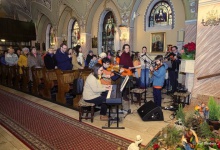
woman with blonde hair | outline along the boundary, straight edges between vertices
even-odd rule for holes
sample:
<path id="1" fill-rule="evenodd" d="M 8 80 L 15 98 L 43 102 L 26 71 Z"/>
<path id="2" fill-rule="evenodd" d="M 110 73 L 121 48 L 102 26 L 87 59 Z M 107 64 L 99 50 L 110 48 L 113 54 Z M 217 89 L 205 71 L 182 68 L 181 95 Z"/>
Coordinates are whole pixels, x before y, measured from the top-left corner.
<path id="1" fill-rule="evenodd" d="M 23 47 L 25 48 L 22 48 L 22 51 L 20 56 L 18 60 L 18 66 L 20 67 L 19 70 L 19 74 L 23 74 L 22 69 L 22 67 L 27 67 L 28 66 L 28 62 L 27 62 L 29 50 L 27 47 Z"/>
<path id="2" fill-rule="evenodd" d="M 80 54 L 79 47 L 78 49 L 74 48 L 73 49 L 72 60 L 72 64 L 73 66 L 72 70 L 84 69 L 85 64 L 84 66 L 84 63 L 82 55 L 81 57 Z"/>

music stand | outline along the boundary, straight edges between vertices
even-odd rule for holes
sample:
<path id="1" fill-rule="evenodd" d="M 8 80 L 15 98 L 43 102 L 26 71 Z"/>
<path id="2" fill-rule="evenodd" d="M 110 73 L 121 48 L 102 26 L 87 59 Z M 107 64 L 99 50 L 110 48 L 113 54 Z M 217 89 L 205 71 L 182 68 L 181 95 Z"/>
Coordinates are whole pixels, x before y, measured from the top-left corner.
<path id="1" fill-rule="evenodd" d="M 147 63 L 150 64 L 152 63 L 150 63 L 145 59 L 142 57 L 145 56 L 152 62 L 154 61 L 149 57 L 146 55 L 146 53 L 142 55 L 141 54 L 140 60 L 141 58 L 144 62 L 145 67 L 144 65 L 145 68 L 144 69 L 145 73 L 144 71 L 145 75 L 144 81 L 145 83 L 144 82 L 145 86 L 144 84 L 145 87 L 145 94 L 144 103 L 146 103 L 146 67 Z M 148 79 L 149 81 L 149 78 Z"/>
<path id="2" fill-rule="evenodd" d="M 106 103 L 109 107 L 109 114 L 108 125 L 107 127 L 105 126 L 102 127 L 102 129 L 125 129 L 125 127 L 119 127 L 119 105 L 123 104 L 122 103 L 122 98 L 124 97 L 122 97 L 121 96 L 121 101 L 119 104 L 117 97 L 116 99 L 112 99 L 108 101 L 110 102 Z M 112 119 L 110 118 L 111 114 L 110 109 L 111 111 L 111 106 L 116 106 L 116 111 L 117 115 L 116 119 L 117 125 L 116 127 L 111 127 L 111 121 L 115 121 L 115 119 Z M 122 96 L 123 96 L 123 92 L 124 89 L 129 79 L 129 76 L 126 76 L 122 84 L 121 83 L 120 91 L 122 94 Z"/>

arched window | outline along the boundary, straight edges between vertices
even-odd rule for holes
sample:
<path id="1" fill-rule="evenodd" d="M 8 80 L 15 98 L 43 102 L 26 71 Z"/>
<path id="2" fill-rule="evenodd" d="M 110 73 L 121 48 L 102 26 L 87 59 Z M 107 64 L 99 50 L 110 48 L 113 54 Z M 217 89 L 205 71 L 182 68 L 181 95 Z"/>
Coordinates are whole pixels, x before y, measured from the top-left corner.
<path id="1" fill-rule="evenodd" d="M 109 50 L 111 51 L 114 50 L 114 42 L 115 26 L 115 19 L 113 14 L 112 11 L 109 11 L 105 16 L 103 21 L 103 25 L 102 40 L 102 50 L 106 52 Z"/>
<path id="2" fill-rule="evenodd" d="M 50 34 L 49 43 L 50 47 L 53 47 L 54 46 L 56 41 L 55 40 L 55 33 L 53 27 L 50 27 Z"/>
<path id="3" fill-rule="evenodd" d="M 77 21 L 73 21 L 75 22 L 72 24 L 71 34 L 72 32 L 71 37 L 71 47 L 74 47 L 79 44 L 80 46 L 80 32 L 79 25 Z"/>
<path id="4" fill-rule="evenodd" d="M 159 1 L 159 2 L 155 4 L 150 13 L 149 19 L 149 23 L 148 27 L 163 26 L 172 26 L 173 22 L 173 13 L 171 8 L 169 4 L 165 1 Z"/>

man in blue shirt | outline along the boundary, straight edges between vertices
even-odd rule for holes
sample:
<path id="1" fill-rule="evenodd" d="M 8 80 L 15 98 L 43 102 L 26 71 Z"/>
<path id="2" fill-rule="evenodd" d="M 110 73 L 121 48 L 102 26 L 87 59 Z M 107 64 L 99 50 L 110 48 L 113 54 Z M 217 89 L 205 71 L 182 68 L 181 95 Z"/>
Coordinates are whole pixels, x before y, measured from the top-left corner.
<path id="1" fill-rule="evenodd" d="M 64 43 L 63 42 L 60 46 L 59 50 L 58 48 L 55 56 L 57 63 L 57 67 L 63 71 L 64 70 L 72 70 L 72 62 L 71 64 L 72 59 L 72 55 L 69 55 L 67 52 L 67 45 Z"/>

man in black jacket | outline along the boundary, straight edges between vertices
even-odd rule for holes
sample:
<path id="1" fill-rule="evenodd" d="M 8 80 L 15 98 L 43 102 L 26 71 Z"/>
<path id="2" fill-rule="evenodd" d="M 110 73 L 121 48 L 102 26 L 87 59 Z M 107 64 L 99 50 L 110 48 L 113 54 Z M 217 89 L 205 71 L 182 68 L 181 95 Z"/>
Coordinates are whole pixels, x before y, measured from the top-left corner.
<path id="1" fill-rule="evenodd" d="M 179 66 L 181 62 L 181 56 L 179 52 L 178 54 L 177 47 L 178 46 L 173 46 L 172 49 L 172 53 L 169 54 L 172 66 L 168 69 L 168 72 L 170 83 L 172 87 L 171 93 L 173 93 L 177 90 L 178 82 Z"/>

